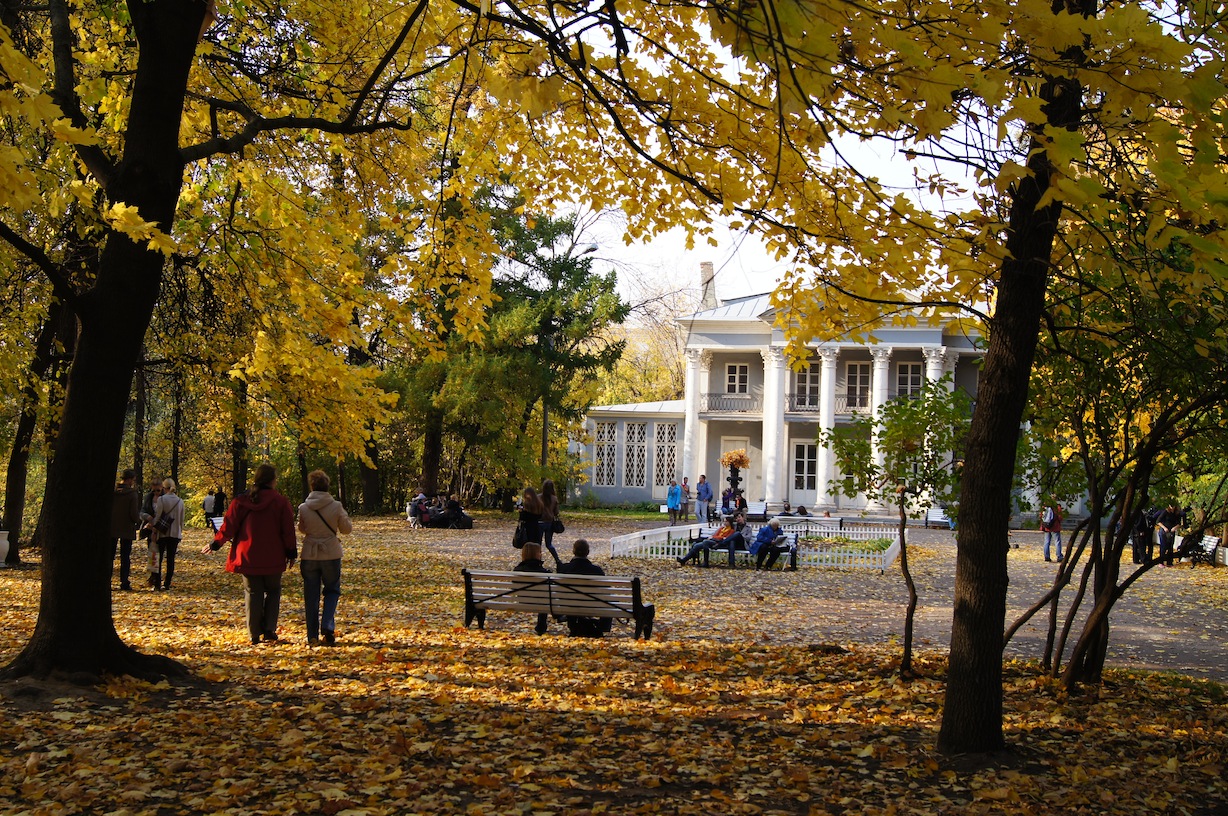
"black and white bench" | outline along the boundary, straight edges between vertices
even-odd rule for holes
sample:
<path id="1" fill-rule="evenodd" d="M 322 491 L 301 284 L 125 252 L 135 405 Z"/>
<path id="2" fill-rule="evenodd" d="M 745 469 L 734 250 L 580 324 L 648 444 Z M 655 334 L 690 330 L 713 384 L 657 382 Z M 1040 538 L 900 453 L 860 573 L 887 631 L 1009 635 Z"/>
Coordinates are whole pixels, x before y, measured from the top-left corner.
<path id="1" fill-rule="evenodd" d="M 486 571 L 463 569 L 465 588 L 465 627 L 476 620 L 480 629 L 484 628 L 486 614 L 489 610 L 586 617 L 632 619 L 635 623 L 635 637 L 651 638 L 655 607 L 642 601 L 640 578 L 632 576 L 605 576 L 507 571 Z"/>
<path id="2" fill-rule="evenodd" d="M 1220 544 L 1220 538 L 1215 536 L 1203 535 L 1200 541 L 1196 543 L 1182 543 L 1180 557 L 1189 559 L 1193 568 L 1201 563 L 1214 566 L 1216 562 L 1216 550 Z"/>

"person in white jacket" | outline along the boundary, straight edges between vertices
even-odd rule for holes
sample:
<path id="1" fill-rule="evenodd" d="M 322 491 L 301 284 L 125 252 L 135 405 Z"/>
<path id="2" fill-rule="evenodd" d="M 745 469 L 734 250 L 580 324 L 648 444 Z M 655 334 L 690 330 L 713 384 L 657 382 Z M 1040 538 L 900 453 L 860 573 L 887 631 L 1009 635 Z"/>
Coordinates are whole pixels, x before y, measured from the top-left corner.
<path id="1" fill-rule="evenodd" d="M 351 534 L 352 523 L 343 505 L 328 492 L 330 479 L 322 470 L 314 470 L 307 476 L 311 491 L 298 509 L 298 530 L 304 534 L 299 563 L 302 577 L 308 644 L 317 646 L 322 640 L 325 645 L 335 645 L 335 618 L 340 594 L 342 547 L 338 534 Z"/>

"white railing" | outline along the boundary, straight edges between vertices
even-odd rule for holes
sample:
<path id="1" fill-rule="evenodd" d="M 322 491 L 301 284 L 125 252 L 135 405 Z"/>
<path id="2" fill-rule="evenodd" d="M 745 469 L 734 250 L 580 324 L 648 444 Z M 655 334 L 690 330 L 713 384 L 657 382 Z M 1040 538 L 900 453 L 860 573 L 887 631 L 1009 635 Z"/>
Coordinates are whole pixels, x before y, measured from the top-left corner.
<path id="1" fill-rule="evenodd" d="M 612 538 L 610 542 L 610 557 L 653 558 L 677 558 L 686 554 L 701 531 L 710 525 L 693 524 L 680 526 L 656 528 L 623 535 Z"/>
<path id="2" fill-rule="evenodd" d="M 851 542 L 847 547 L 815 549 L 802 545 L 798 552 L 798 565 L 859 569 L 877 569 L 884 572 L 899 556 L 899 541 L 894 527 L 864 527 L 846 530 L 800 521 L 781 525 L 786 532 L 804 535 L 829 532 Z M 610 542 L 610 557 L 673 559 L 685 555 L 704 529 L 711 529 L 709 525 L 695 524 L 649 529 L 612 538 Z M 858 549 L 855 542 L 891 538 L 893 543 L 885 551 L 871 551 Z M 749 543 L 759 528 L 748 525 L 743 532 Z"/>

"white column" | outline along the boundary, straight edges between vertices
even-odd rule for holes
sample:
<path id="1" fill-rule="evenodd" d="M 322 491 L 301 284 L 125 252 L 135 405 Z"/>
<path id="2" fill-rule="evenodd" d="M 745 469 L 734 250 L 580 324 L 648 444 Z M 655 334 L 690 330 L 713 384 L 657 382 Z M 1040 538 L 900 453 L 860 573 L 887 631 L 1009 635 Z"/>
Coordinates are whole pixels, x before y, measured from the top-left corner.
<path id="1" fill-rule="evenodd" d="M 764 393 L 762 415 L 763 452 L 764 460 L 764 499 L 769 502 L 781 501 L 783 497 L 781 492 L 783 467 L 785 388 L 785 355 L 781 348 L 769 348 L 761 352 L 764 362 Z"/>
<path id="2" fill-rule="evenodd" d="M 887 403 L 889 395 L 889 364 L 892 352 L 891 347 L 871 347 L 870 351 L 873 359 L 873 364 L 871 390 L 871 408 L 872 416 L 878 417 L 883 406 Z M 875 433 L 871 441 L 872 449 L 872 455 L 875 466 L 881 469 L 885 462 L 885 453 L 878 443 L 878 437 Z M 881 509 L 883 505 L 877 502 L 872 502 L 868 505 L 876 509 Z"/>
<path id="3" fill-rule="evenodd" d="M 944 367 L 943 371 L 944 375 L 948 374 L 952 375 L 947 385 L 948 392 L 953 392 L 955 387 L 955 371 L 959 357 L 958 353 L 952 350 L 946 350 Z"/>
<path id="4" fill-rule="evenodd" d="M 694 483 L 699 475 L 696 473 L 698 448 L 697 443 L 699 420 L 698 416 L 701 397 L 701 386 L 699 372 L 702 350 L 688 348 L 686 352 L 686 361 L 684 385 L 685 426 L 683 444 L 682 467 L 682 475 L 686 476 Z"/>
<path id="5" fill-rule="evenodd" d="M 698 475 L 702 473 L 709 476 L 709 482 L 713 481 L 712 474 L 707 471 L 708 465 L 706 461 L 708 446 L 708 421 L 700 419 L 694 433 L 691 437 L 693 444 L 693 453 L 695 460 L 694 481 L 698 482 Z M 698 364 L 698 384 L 697 391 L 701 395 L 711 387 L 710 373 L 712 357 L 711 352 L 705 350 L 700 352 Z M 702 404 L 702 395 L 696 401 Z M 714 488 L 717 493 L 719 499 L 719 490 Z"/>
<path id="6" fill-rule="evenodd" d="M 838 349 L 834 347 L 820 347 L 817 351 L 821 361 L 819 428 L 820 434 L 826 434 L 835 427 L 836 377 Z M 831 449 L 825 444 L 818 444 L 817 481 L 818 501 L 824 505 L 830 506 L 834 504 L 829 494 L 829 489 L 833 476 L 833 466 L 834 460 Z"/>
<path id="7" fill-rule="evenodd" d="M 946 366 L 946 351 L 944 347 L 930 347 L 922 349 L 923 356 L 926 362 L 926 379 L 930 382 L 936 382 L 943 376 Z"/>

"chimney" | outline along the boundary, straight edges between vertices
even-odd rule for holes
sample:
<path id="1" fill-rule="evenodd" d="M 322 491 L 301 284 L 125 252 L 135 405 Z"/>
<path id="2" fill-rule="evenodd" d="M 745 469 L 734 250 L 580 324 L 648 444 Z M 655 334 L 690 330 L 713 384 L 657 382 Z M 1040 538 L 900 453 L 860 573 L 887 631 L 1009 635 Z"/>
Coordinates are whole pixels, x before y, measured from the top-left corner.
<path id="1" fill-rule="evenodd" d="M 700 306 L 701 310 L 715 309 L 718 305 L 715 289 L 715 274 L 713 262 L 706 261 L 700 263 L 701 283 L 701 297 Z"/>

